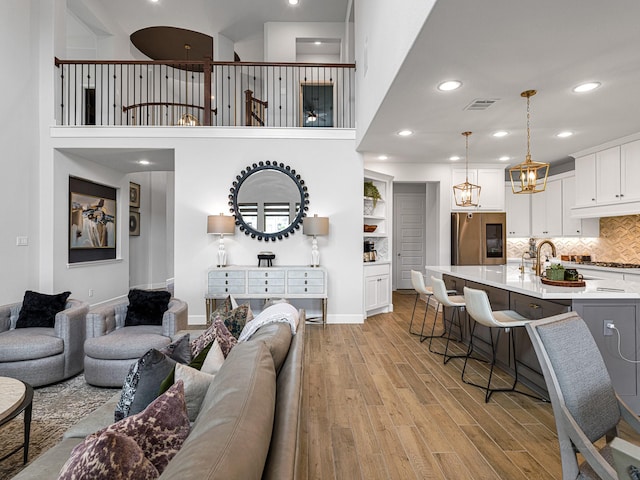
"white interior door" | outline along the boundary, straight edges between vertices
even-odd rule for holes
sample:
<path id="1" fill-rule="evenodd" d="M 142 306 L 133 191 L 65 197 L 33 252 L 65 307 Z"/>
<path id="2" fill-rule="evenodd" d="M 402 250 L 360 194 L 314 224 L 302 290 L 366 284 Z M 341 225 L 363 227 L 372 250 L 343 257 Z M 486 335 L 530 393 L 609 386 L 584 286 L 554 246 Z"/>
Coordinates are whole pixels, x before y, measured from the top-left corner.
<path id="1" fill-rule="evenodd" d="M 394 245 L 396 250 L 395 274 L 395 289 L 412 289 L 410 270 L 424 271 L 425 263 L 425 193 L 394 193 L 394 200 Z"/>

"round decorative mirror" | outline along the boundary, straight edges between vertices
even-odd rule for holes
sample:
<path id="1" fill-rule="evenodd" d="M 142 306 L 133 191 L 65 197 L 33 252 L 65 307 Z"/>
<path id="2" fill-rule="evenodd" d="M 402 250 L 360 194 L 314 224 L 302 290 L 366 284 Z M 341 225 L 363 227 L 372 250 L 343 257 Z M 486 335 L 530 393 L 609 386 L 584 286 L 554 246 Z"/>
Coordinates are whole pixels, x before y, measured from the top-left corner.
<path id="1" fill-rule="evenodd" d="M 304 182 L 294 169 L 281 163 L 266 161 L 248 166 L 237 176 L 230 190 L 229 200 L 230 212 L 234 215 L 240 230 L 254 238 L 267 241 L 286 238 L 300 228 L 301 223 L 308 210 L 309 196 Z"/>

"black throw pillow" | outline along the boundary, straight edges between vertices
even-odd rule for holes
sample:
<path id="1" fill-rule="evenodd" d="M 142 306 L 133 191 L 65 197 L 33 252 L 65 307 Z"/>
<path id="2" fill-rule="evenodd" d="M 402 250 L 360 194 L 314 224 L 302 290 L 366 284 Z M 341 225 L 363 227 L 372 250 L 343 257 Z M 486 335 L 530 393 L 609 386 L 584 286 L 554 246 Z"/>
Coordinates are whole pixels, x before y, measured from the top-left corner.
<path id="1" fill-rule="evenodd" d="M 25 293 L 16 325 L 16 328 L 23 328 L 38 327 L 53 328 L 55 324 L 55 317 L 57 313 L 65 309 L 67 300 L 71 292 L 67 291 L 59 294 L 49 295 L 27 290 Z"/>
<path id="2" fill-rule="evenodd" d="M 162 325 L 163 314 L 168 310 L 168 306 L 171 296 L 170 292 L 166 291 L 150 291 L 135 289 L 131 289 L 128 295 L 129 303 L 125 320 L 125 326 L 150 325 Z"/>

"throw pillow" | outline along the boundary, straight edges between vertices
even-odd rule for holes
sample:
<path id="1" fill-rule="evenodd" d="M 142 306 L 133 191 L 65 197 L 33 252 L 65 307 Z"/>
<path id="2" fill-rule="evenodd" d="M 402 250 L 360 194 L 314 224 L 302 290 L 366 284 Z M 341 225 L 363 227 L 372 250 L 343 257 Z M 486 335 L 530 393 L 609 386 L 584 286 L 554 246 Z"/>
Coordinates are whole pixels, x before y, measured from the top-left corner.
<path id="1" fill-rule="evenodd" d="M 120 398 L 116 406 L 114 418 L 118 421 L 124 418 L 142 411 L 159 395 L 161 383 L 175 366 L 176 362 L 155 349 L 151 349 L 136 362 L 131 366 L 123 385 Z"/>
<path id="2" fill-rule="evenodd" d="M 192 359 L 197 357 L 206 347 L 212 343 L 215 338 L 215 329 L 212 324 L 208 329 L 191 342 L 191 353 Z"/>
<path id="3" fill-rule="evenodd" d="M 206 347 L 190 362 L 189 362 L 188 366 L 197 370 L 201 369 L 204 363 L 210 349 L 216 340 L 212 342 Z M 175 383 L 175 367 L 180 363 L 176 363 L 167 376 L 161 383 L 159 389 L 159 395 L 165 392 Z"/>
<path id="4" fill-rule="evenodd" d="M 227 357 L 233 347 L 238 343 L 236 338 L 230 333 L 222 319 L 218 318 L 214 320 L 214 321 L 212 326 L 214 330 L 216 339 L 217 339 L 222 352 L 225 358 Z"/>
<path id="5" fill-rule="evenodd" d="M 202 402 L 208 390 L 211 383 L 215 377 L 215 375 L 204 373 L 187 365 L 177 364 L 175 368 L 175 382 L 183 381 L 184 385 L 184 392 L 187 411 L 189 420 L 194 422 L 200 410 Z"/>
<path id="6" fill-rule="evenodd" d="M 108 426 L 91 434 L 80 444 L 74 448 L 69 459 L 62 470 L 60 479 L 82 479 L 155 478 L 164 471 L 169 462 L 179 450 L 190 431 L 190 425 L 186 410 L 183 381 L 178 381 L 166 392 L 151 403 L 144 411 Z M 96 461 L 101 451 L 107 453 L 106 461 L 118 466 L 110 470 L 101 462 Z M 122 455 L 108 449 L 112 445 L 122 448 L 126 448 Z M 133 461 L 136 466 L 133 470 L 125 471 L 123 465 Z M 136 444 L 140 452 L 127 440 L 121 437 L 128 438 Z M 141 451 L 148 464 L 140 459 Z M 152 471 L 151 467 L 155 468 L 155 477 Z"/>
<path id="7" fill-rule="evenodd" d="M 58 479 L 63 480 L 94 479 L 117 479 L 134 478 L 142 480 L 150 480 L 158 478 L 159 472 L 155 467 L 145 456 L 144 452 L 133 439 L 123 434 L 111 432 L 105 432 L 98 436 L 91 436 L 74 448 L 70 457 L 61 469 Z"/>
<path id="8" fill-rule="evenodd" d="M 186 364 L 190 362 L 192 358 L 191 355 L 190 338 L 190 334 L 188 333 L 161 349 L 159 351 L 179 363 Z"/>
<path id="9" fill-rule="evenodd" d="M 200 369 L 202 372 L 215 375 L 219 370 L 224 362 L 225 358 L 222 352 L 221 348 L 217 339 L 212 343 L 212 344 Z"/>
<path id="10" fill-rule="evenodd" d="M 222 318 L 226 326 L 232 335 L 237 339 L 242 331 L 246 323 L 253 319 L 253 314 L 248 303 L 239 306 L 228 313 L 222 313 L 214 315 L 212 323 L 214 323 L 217 318 Z"/>
<path id="11" fill-rule="evenodd" d="M 65 292 L 53 295 L 49 295 L 27 290 L 24 295 L 22 304 L 16 324 L 16 328 L 23 328 L 38 327 L 53 328 L 55 324 L 55 317 L 57 313 L 65 309 L 67 300 L 71 292 Z"/>
<path id="12" fill-rule="evenodd" d="M 129 303 L 125 320 L 125 326 L 150 325 L 162 325 L 163 314 L 168 310 L 168 306 L 171 296 L 170 292 L 166 291 L 148 291 L 136 289 L 131 289 L 128 295 Z"/>

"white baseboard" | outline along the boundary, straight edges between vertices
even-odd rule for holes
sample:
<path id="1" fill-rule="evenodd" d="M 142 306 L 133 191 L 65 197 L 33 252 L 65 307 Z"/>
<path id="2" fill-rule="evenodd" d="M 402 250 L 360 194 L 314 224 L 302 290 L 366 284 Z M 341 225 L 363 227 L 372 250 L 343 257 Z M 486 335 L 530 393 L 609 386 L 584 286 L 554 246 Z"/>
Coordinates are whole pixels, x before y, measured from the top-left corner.
<path id="1" fill-rule="evenodd" d="M 327 316 L 327 324 L 364 324 L 364 319 L 363 315 L 359 314 L 331 314 Z"/>

